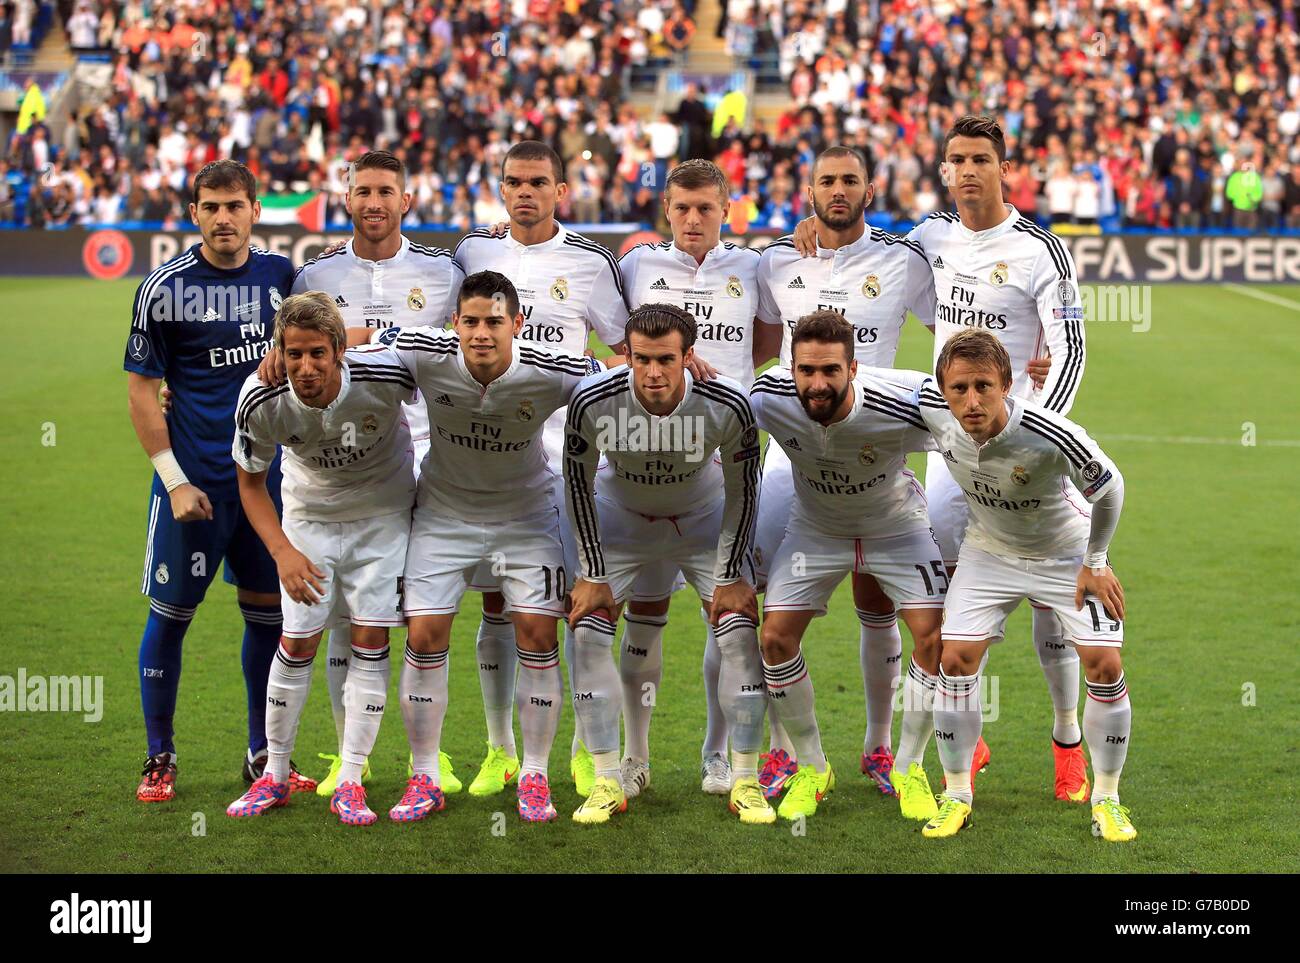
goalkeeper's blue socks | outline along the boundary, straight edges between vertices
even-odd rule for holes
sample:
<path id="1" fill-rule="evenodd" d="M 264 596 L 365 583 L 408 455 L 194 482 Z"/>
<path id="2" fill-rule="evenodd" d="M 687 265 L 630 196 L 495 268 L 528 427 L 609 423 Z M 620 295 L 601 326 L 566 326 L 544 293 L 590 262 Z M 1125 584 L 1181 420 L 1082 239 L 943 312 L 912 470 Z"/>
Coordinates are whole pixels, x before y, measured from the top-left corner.
<path id="1" fill-rule="evenodd" d="M 246 687 L 248 711 L 248 745 L 251 756 L 255 756 L 267 747 L 265 724 L 268 677 L 275 654 L 279 646 L 282 627 L 282 616 L 280 606 L 268 606 L 240 603 L 240 609 L 245 622 L 241 659 Z"/>
<path id="2" fill-rule="evenodd" d="M 140 646 L 138 663 L 140 677 L 141 697 L 150 757 L 165 752 L 175 754 L 173 723 L 181 668 L 183 639 L 195 613 L 196 608 L 177 606 L 151 599 L 149 613 Z"/>

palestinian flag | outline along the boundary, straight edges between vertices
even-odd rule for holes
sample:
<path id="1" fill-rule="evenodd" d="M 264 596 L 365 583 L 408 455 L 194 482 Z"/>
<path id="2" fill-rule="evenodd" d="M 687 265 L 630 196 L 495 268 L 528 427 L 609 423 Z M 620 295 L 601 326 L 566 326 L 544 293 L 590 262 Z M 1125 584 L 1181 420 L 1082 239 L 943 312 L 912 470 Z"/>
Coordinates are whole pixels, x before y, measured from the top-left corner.
<path id="1" fill-rule="evenodd" d="M 323 192 L 309 192 L 310 193 L 269 195 L 261 197 L 262 212 L 259 224 L 273 226 L 300 225 L 307 230 L 318 232 L 323 230 L 325 225 L 325 196 Z"/>

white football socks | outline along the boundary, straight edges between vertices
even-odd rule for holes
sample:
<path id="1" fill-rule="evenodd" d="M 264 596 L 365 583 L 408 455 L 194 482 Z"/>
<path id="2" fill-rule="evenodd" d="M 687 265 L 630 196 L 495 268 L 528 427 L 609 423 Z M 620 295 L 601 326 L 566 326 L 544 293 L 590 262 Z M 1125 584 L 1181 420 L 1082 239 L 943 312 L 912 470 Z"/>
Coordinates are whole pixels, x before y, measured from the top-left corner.
<path id="1" fill-rule="evenodd" d="M 342 763 L 338 778 L 339 782 L 360 782 L 366 761 L 373 750 L 384 713 L 390 677 L 390 648 L 386 643 L 382 648 L 373 650 L 353 645 L 350 656 L 351 664 L 347 677 L 346 720 L 341 749 Z"/>
<path id="2" fill-rule="evenodd" d="M 1079 693 L 1080 663 L 1075 647 L 1063 639 L 1060 622 L 1053 610 L 1031 607 L 1034 644 L 1049 690 L 1054 708 L 1053 738 L 1061 746 L 1072 746 L 1078 744 L 1081 738 L 1077 712 Z"/>
<path id="3" fill-rule="evenodd" d="M 662 676 L 662 638 L 668 617 L 626 613 L 623 618 L 625 627 L 620 651 L 619 668 L 623 694 L 622 705 L 625 744 L 624 755 L 645 762 L 649 761 L 649 728 Z"/>
<path id="4" fill-rule="evenodd" d="M 924 752 L 934 728 L 934 701 L 938 677 L 923 671 L 914 659 L 909 662 L 908 673 L 903 682 L 903 711 L 900 737 L 894 765 L 904 775 L 912 762 L 924 766 Z"/>
<path id="5" fill-rule="evenodd" d="M 557 731 L 563 692 L 563 685 L 559 665 L 559 647 L 554 647 L 547 652 L 530 652 L 516 646 L 516 652 L 519 662 L 516 687 L 516 699 L 524 749 L 520 772 L 522 777 L 530 773 L 547 777 L 549 756 Z"/>
<path id="6" fill-rule="evenodd" d="M 516 754 L 513 726 L 514 692 L 516 667 L 514 626 L 508 615 L 483 612 L 475 645 L 489 743 L 494 747 L 503 745 L 510 757 Z"/>
<path id="7" fill-rule="evenodd" d="M 346 717 L 343 688 L 348 678 L 350 668 L 351 646 L 351 626 L 349 622 L 343 621 L 328 628 L 326 660 L 327 685 L 341 754 L 344 740 L 344 730 Z"/>
<path id="8" fill-rule="evenodd" d="M 617 768 L 622 687 L 612 654 L 616 628 L 609 618 L 591 613 L 579 620 L 574 630 L 573 694 L 575 714 L 586 737 L 586 748 L 595 756 L 612 753 Z"/>
<path id="9" fill-rule="evenodd" d="M 901 664 L 902 642 L 895 612 L 878 614 L 856 609 L 860 625 L 860 662 L 864 684 L 867 723 L 864 740 L 864 753 L 870 753 L 880 746 L 892 748 L 893 700 Z"/>
<path id="10" fill-rule="evenodd" d="M 1083 729 L 1094 771 L 1094 777 L 1091 801 L 1094 805 L 1106 798 L 1118 799 L 1118 783 L 1126 758 L 1131 727 L 1131 706 L 1124 675 L 1122 671 L 1117 681 L 1111 684 L 1087 682 L 1088 699 L 1084 710 Z"/>
<path id="11" fill-rule="evenodd" d="M 412 753 L 412 768 L 415 775 L 428 775 L 435 785 L 440 785 L 439 749 L 442 726 L 448 703 L 448 649 L 430 653 L 417 653 L 407 647 L 399 683 L 402 714 Z"/>
<path id="12" fill-rule="evenodd" d="M 792 660 L 775 665 L 763 664 L 763 671 L 770 701 L 778 707 L 782 724 L 793 741 L 801 765 L 812 765 L 817 772 L 824 772 L 828 766 L 822 748 L 815 710 L 814 689 L 800 649 Z"/>
<path id="13" fill-rule="evenodd" d="M 706 702 L 706 732 L 702 747 L 702 758 L 716 754 L 726 755 L 728 741 L 728 718 L 721 705 L 719 693 L 719 677 L 722 661 L 716 631 L 709 623 L 709 613 L 702 609 L 701 614 L 707 627 L 702 664 L 703 683 Z"/>
<path id="14" fill-rule="evenodd" d="M 290 770 L 290 755 L 294 746 L 300 719 L 310 688 L 314 656 L 293 656 L 287 652 L 282 641 L 273 658 L 267 682 L 267 706 L 265 724 L 268 743 L 268 754 L 264 773 L 278 783 L 287 782 Z"/>
<path id="15" fill-rule="evenodd" d="M 971 766 L 973 753 L 982 730 L 982 716 L 978 674 L 966 676 L 948 676 L 941 667 L 934 703 L 934 722 L 939 755 L 944 769 L 947 786 L 945 794 L 970 804 L 973 800 L 971 785 Z"/>

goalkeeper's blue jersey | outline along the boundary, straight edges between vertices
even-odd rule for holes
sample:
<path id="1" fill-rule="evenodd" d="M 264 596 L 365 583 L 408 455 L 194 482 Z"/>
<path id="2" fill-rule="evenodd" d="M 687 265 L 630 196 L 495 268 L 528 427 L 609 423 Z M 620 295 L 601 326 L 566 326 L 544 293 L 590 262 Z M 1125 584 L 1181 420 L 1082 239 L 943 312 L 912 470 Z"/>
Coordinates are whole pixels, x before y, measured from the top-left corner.
<path id="1" fill-rule="evenodd" d="M 167 420 L 173 452 L 188 479 L 215 500 L 238 500 L 236 473 L 231 454 L 235 409 L 241 387 L 271 346 L 275 315 L 283 299 L 290 294 L 294 271 L 288 258 L 253 247 L 244 265 L 231 271 L 213 266 L 202 255 L 198 243 L 152 272 L 136 291 L 124 363 L 125 370 L 165 380 L 175 393 Z"/>

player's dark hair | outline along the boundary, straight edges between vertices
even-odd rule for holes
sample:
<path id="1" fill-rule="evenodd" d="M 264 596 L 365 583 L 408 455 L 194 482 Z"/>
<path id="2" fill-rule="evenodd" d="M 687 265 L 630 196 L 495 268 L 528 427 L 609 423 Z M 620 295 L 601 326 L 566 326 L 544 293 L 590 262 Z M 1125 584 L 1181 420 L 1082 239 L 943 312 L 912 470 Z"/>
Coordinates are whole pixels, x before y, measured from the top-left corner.
<path id="1" fill-rule="evenodd" d="M 730 186 L 728 177 L 716 163 L 703 159 L 689 159 L 675 166 L 668 174 L 665 187 L 665 196 L 675 186 L 688 191 L 712 186 L 716 187 L 725 201 L 730 195 Z"/>
<path id="2" fill-rule="evenodd" d="M 864 180 L 868 179 L 869 171 L 866 159 L 862 153 L 854 148 L 841 145 L 825 148 L 815 159 L 811 175 L 815 178 L 816 171 L 823 160 L 841 157 L 849 157 L 857 161 L 862 169 Z"/>
<path id="3" fill-rule="evenodd" d="M 851 361 L 854 356 L 854 332 L 853 325 L 837 312 L 829 309 L 821 309 L 801 317 L 796 323 L 791 336 L 791 349 L 792 367 L 798 344 L 805 342 L 830 343 L 840 343 L 845 349 L 846 361 Z"/>
<path id="4" fill-rule="evenodd" d="M 935 371 L 939 387 L 943 389 L 945 372 L 955 359 L 961 359 L 972 365 L 996 368 L 1003 387 L 1010 387 L 1012 380 L 1012 372 L 1009 354 L 999 339 L 987 331 L 968 329 L 955 334 L 946 341 L 936 362 Z"/>
<path id="5" fill-rule="evenodd" d="M 993 145 L 1000 164 L 1006 160 L 1006 146 L 1004 134 L 999 124 L 993 117 L 986 115 L 965 115 L 955 122 L 945 136 L 941 151 L 941 160 L 946 160 L 948 146 L 953 139 L 960 136 L 989 139 Z"/>
<path id="6" fill-rule="evenodd" d="M 354 186 L 356 173 L 363 170 L 385 170 L 396 174 L 400 186 L 405 184 L 405 167 L 401 160 L 389 151 L 383 150 L 372 150 L 363 154 L 350 166 L 349 175 L 349 190 Z"/>
<path id="7" fill-rule="evenodd" d="M 694 316 L 676 305 L 661 303 L 648 303 L 640 306 L 630 313 L 625 326 L 625 340 L 627 344 L 627 350 L 631 351 L 630 338 L 633 333 L 652 339 L 662 338 L 675 331 L 681 335 L 683 356 L 693 345 L 697 337 L 697 329 Z"/>
<path id="8" fill-rule="evenodd" d="M 318 291 L 310 291 L 285 298 L 275 317 L 273 336 L 275 345 L 283 352 L 285 328 L 294 327 L 322 332 L 330 339 L 336 351 L 341 353 L 347 349 L 347 338 L 345 324 L 335 302 L 328 294 Z"/>
<path id="9" fill-rule="evenodd" d="M 540 141 L 522 141 L 512 146 L 505 155 L 502 161 L 502 179 L 505 177 L 506 166 L 511 160 L 536 161 L 549 161 L 552 166 L 555 182 L 558 184 L 564 182 L 563 163 L 558 153 L 550 146 Z"/>
<path id="10" fill-rule="evenodd" d="M 243 190 L 247 195 L 251 204 L 256 201 L 257 187 L 257 180 L 250 170 L 243 164 L 229 159 L 223 159 L 207 164 L 191 179 L 192 203 L 198 205 L 201 188 L 207 188 L 213 190 Z"/>
<path id="11" fill-rule="evenodd" d="M 485 270 L 467 276 L 459 289 L 457 300 L 457 314 L 467 299 L 478 297 L 487 298 L 497 304 L 504 304 L 506 318 L 512 322 L 520 312 L 518 292 L 508 277 L 498 272 Z"/>

